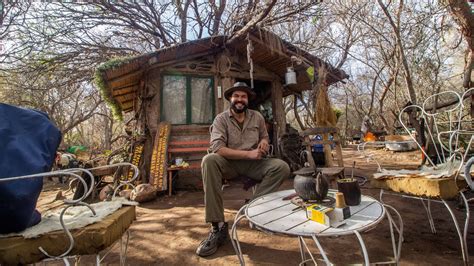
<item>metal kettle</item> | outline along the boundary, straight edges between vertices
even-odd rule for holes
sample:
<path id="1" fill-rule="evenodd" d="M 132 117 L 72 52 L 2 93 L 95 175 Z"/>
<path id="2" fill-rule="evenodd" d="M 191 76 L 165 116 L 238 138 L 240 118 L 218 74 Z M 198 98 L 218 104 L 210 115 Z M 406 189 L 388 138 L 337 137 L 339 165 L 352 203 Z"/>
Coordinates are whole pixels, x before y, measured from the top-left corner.
<path id="1" fill-rule="evenodd" d="M 294 188 L 296 192 L 300 198 L 306 201 L 321 201 L 326 198 L 328 193 L 329 185 L 326 179 L 321 172 L 311 167 L 304 167 L 294 172 L 295 176 L 294 181 Z"/>

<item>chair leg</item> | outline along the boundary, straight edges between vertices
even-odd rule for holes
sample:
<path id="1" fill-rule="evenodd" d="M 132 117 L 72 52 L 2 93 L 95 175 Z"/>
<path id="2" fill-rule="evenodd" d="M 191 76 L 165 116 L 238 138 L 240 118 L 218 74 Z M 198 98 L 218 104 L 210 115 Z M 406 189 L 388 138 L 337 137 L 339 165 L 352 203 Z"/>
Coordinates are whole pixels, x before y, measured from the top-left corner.
<path id="1" fill-rule="evenodd" d="M 255 194 L 258 188 L 259 183 L 258 185 L 258 183 L 256 184 L 253 186 L 252 186 L 251 190 L 252 188 L 252 195 L 256 195 Z"/>
<path id="2" fill-rule="evenodd" d="M 74 264 L 75 266 L 79 266 L 80 265 L 80 261 L 81 257 L 79 256 L 75 256 L 75 260 Z"/>
<path id="3" fill-rule="evenodd" d="M 223 191 L 225 187 L 231 186 L 230 185 L 227 180 L 228 179 L 222 179 L 222 185 L 221 190 Z"/>

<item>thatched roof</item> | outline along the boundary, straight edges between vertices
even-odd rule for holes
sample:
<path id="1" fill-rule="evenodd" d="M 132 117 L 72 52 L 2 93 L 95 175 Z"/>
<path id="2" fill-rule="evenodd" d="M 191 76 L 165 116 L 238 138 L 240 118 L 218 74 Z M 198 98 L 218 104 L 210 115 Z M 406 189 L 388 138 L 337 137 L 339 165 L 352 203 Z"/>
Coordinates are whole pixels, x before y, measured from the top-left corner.
<path id="1" fill-rule="evenodd" d="M 152 68 L 169 66 L 178 62 L 218 53 L 225 49 L 247 55 L 247 40 L 234 42 L 230 46 L 225 42 L 230 36 L 215 36 L 178 44 L 174 46 L 164 48 L 157 51 L 130 58 L 111 60 L 99 66 L 96 71 L 96 82 L 105 100 L 111 105 L 115 115 L 121 116 L 122 111 L 127 112 L 132 111 L 141 81 L 146 70 Z M 291 89 L 296 91 L 311 90 L 311 82 L 306 72 L 309 65 L 317 68 L 324 65 L 329 73 L 327 80 L 329 85 L 349 77 L 344 71 L 335 68 L 313 55 L 283 40 L 276 35 L 268 31 L 260 29 L 255 29 L 249 33 L 254 49 L 252 56 L 253 63 L 269 70 L 284 80 L 287 66 L 291 65 L 291 57 L 296 56 L 305 62 L 300 65 L 294 65 L 297 73 L 298 85 Z"/>

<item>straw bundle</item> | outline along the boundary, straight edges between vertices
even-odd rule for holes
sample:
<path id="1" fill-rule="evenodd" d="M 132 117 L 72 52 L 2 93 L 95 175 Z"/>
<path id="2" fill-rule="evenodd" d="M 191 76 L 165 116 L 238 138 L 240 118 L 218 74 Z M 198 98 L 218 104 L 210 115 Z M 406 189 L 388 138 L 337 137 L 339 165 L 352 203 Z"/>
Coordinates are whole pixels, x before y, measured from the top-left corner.
<path id="1" fill-rule="evenodd" d="M 313 88 L 316 92 L 315 97 L 315 119 L 317 126 L 335 126 L 337 121 L 335 113 L 332 108 L 328 95 L 328 90 L 326 82 L 327 70 L 323 67 L 318 68 L 318 78 L 316 83 Z"/>

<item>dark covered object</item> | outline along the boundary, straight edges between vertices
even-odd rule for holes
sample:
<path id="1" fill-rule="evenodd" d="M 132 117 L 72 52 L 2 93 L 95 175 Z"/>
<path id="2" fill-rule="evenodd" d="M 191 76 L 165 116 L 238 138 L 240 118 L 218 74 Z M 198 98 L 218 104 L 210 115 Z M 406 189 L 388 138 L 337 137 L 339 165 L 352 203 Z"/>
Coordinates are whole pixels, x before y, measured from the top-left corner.
<path id="1" fill-rule="evenodd" d="M 295 176 L 293 185 L 296 192 L 300 198 L 306 201 L 321 201 L 325 199 L 328 193 L 329 185 L 326 179 L 320 171 L 315 171 L 309 168 L 310 167 L 306 167 L 294 172 Z"/>
<path id="2" fill-rule="evenodd" d="M 27 175 L 50 171 L 54 160 L 57 149 L 61 139 L 61 133 L 52 123 L 46 114 L 37 111 L 20 108 L 5 104 L 0 104 L 0 179 L 17 176 Z M 39 222 L 40 218 L 39 213 L 35 209 L 37 200 L 41 191 L 43 182 L 41 177 L 4 182 L 0 182 L 0 226 L 0 234 L 21 231 Z"/>

